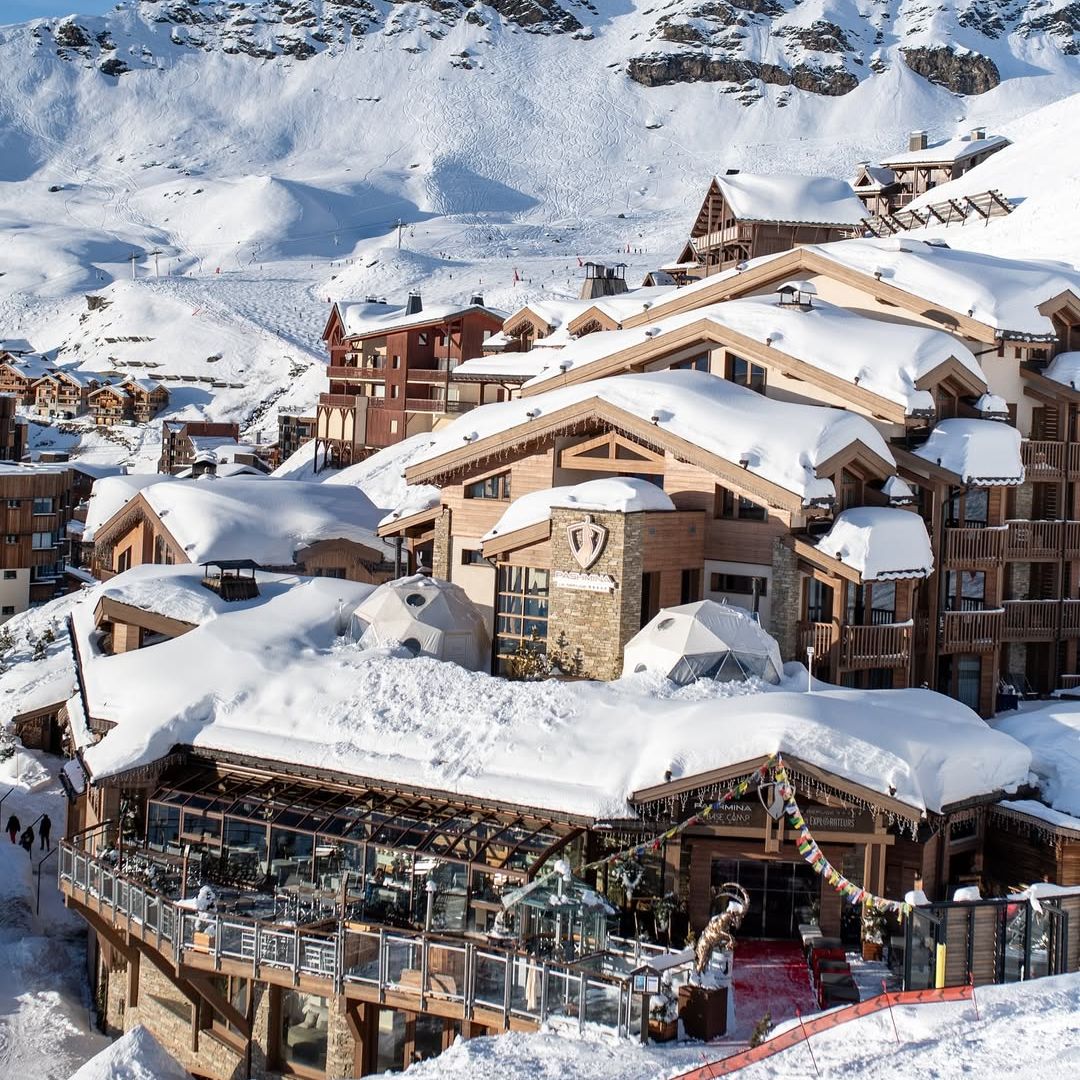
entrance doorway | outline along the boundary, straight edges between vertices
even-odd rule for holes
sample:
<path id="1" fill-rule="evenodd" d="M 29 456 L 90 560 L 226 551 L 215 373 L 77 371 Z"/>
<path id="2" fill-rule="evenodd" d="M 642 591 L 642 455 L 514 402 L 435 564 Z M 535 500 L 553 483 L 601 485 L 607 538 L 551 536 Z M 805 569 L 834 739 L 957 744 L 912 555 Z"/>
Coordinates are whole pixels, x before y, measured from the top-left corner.
<path id="1" fill-rule="evenodd" d="M 750 898 L 750 905 L 739 932 L 742 937 L 787 939 L 796 937 L 799 924 L 813 921 L 820 898 L 820 878 L 807 863 L 758 860 L 713 859 L 710 880 L 715 890 L 727 882 L 736 882 L 746 889 Z"/>

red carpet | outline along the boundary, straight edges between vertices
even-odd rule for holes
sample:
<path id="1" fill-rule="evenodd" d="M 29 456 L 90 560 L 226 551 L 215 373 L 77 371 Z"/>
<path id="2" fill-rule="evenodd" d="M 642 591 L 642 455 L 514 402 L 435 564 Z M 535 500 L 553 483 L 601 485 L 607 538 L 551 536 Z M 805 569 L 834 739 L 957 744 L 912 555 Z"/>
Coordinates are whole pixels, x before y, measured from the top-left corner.
<path id="1" fill-rule="evenodd" d="M 748 1040 L 754 1027 L 766 1012 L 770 1013 L 773 1025 L 795 1017 L 798 1008 L 804 1017 L 818 1009 L 811 982 L 811 978 L 801 946 L 793 941 L 738 941 L 734 955 L 734 976 L 736 1023 L 734 1035 L 741 1040 Z"/>

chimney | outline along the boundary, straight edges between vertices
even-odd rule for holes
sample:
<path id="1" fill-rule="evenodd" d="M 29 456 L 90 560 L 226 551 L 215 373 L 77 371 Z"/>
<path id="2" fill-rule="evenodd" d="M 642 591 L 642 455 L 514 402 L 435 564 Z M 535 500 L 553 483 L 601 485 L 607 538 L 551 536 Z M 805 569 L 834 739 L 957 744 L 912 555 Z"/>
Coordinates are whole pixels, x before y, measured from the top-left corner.
<path id="1" fill-rule="evenodd" d="M 740 170 L 738 169 L 727 169 L 724 174 L 728 176 L 738 175 Z"/>
<path id="2" fill-rule="evenodd" d="M 971 130 L 970 137 L 970 141 L 980 141 L 986 138 L 986 127 L 976 127 Z"/>
<path id="3" fill-rule="evenodd" d="M 414 315 L 419 314 L 422 310 L 422 300 L 419 292 L 411 292 L 408 297 L 405 309 L 405 315 Z"/>
<path id="4" fill-rule="evenodd" d="M 483 307 L 484 305 L 484 299 L 482 294 L 477 293 L 472 296 L 470 300 L 470 306 Z"/>
<path id="5" fill-rule="evenodd" d="M 909 151 L 913 152 L 927 149 L 928 141 L 927 132 L 924 130 L 920 131 L 911 131 L 909 141 Z"/>

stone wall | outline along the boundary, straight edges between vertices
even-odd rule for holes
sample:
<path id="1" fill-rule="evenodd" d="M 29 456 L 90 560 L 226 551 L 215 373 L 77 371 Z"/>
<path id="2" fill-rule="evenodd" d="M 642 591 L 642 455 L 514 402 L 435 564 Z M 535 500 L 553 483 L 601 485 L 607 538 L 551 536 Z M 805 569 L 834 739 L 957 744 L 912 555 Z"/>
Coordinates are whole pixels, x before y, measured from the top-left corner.
<path id="1" fill-rule="evenodd" d="M 801 582 L 794 549 L 786 544 L 782 538 L 776 538 L 773 544 L 773 568 L 771 584 L 772 593 L 770 608 L 769 624 L 766 628 L 778 642 L 783 661 L 798 660 L 798 625 L 800 618 L 801 596 Z"/>
<path id="2" fill-rule="evenodd" d="M 445 507 L 435 523 L 433 550 L 433 564 L 431 568 L 433 576 L 445 580 L 450 580 L 451 536 L 451 511 Z"/>
<path id="3" fill-rule="evenodd" d="M 584 655 L 584 674 L 603 681 L 621 676 L 623 646 L 640 628 L 643 527 L 644 513 L 595 512 L 584 515 L 607 530 L 607 537 L 598 560 L 584 572 L 570 551 L 567 527 L 584 519 L 581 510 L 555 508 L 552 512 L 551 565 L 553 575 L 550 588 L 548 636 L 549 650 L 564 633 L 570 650 L 580 648 Z M 558 570 L 595 580 L 608 576 L 615 582 L 613 590 L 596 591 L 556 586 L 554 575 Z"/>

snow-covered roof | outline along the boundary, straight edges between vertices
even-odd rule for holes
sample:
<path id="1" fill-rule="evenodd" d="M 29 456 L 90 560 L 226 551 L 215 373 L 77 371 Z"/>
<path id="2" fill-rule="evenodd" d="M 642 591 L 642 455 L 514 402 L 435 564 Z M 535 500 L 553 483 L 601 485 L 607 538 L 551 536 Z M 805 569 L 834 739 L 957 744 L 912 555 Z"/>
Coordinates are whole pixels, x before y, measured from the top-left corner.
<path id="1" fill-rule="evenodd" d="M 991 728 L 963 704 L 927 690 L 856 691 L 837 688 L 806 694 L 802 668 L 775 690 L 734 695 L 729 685 L 656 690 L 643 675 L 615 683 L 513 682 L 425 658 L 405 659 L 386 650 L 359 650 L 339 637 L 341 605 L 355 608 L 371 587 L 340 580 L 259 574 L 260 596 L 227 605 L 183 636 L 115 656 L 99 652 L 93 614 L 98 586 L 73 611 L 90 716 L 117 725 L 83 755 L 93 779 L 119 773 L 160 758 L 179 744 L 333 771 L 373 780 L 599 818 L 628 815 L 628 794 L 662 782 L 667 770 L 678 780 L 782 751 L 908 805 L 914 813 L 1014 787 L 1027 776 L 1031 758 L 1026 748 Z M 121 598 L 131 583 L 156 578 L 161 592 L 199 590 L 197 567 L 141 566 L 107 583 Z"/>
<path id="2" fill-rule="evenodd" d="M 832 481 L 816 477 L 816 466 L 858 441 L 891 466 L 895 462 L 883 438 L 869 421 L 849 411 L 774 400 L 707 373 L 687 370 L 670 370 L 620 376 L 558 388 L 532 397 L 483 406 L 460 417 L 432 435 L 428 450 L 414 460 L 414 468 L 426 461 L 592 398 L 652 423 L 659 430 L 666 431 L 800 496 L 804 503 L 836 497 Z"/>
<path id="3" fill-rule="evenodd" d="M 660 487 L 647 481 L 632 477 L 615 476 L 587 481 L 579 484 L 539 490 L 524 495 L 513 501 L 496 524 L 482 539 L 486 541 L 550 519 L 552 508 L 566 507 L 588 511 L 611 511 L 623 513 L 646 511 L 674 511 L 675 506 L 671 499 Z"/>
<path id="4" fill-rule="evenodd" d="M 753 221 L 844 226 L 858 226 L 866 216 L 866 210 L 849 183 L 832 177 L 795 174 L 760 174 L 741 172 L 731 175 L 716 176 L 715 181 L 736 218 L 745 221 Z"/>
<path id="5" fill-rule="evenodd" d="M 868 182 L 858 183 L 858 191 L 868 191 L 879 190 L 896 182 L 896 177 L 891 169 L 879 165 L 865 164 L 860 167 Z"/>
<path id="6" fill-rule="evenodd" d="M 1064 701 L 1024 702 L 1017 711 L 1000 714 L 992 723 L 993 727 L 1024 744 L 1032 754 L 1032 769 L 1036 776 L 1043 801 L 1058 812 L 1080 818 L 1080 702 Z"/>
<path id="7" fill-rule="evenodd" d="M 482 356 L 463 362 L 451 371 L 451 380 L 464 380 L 484 378 L 496 381 L 501 380 L 521 382 L 536 376 L 549 361 L 542 350 L 533 350 L 526 352 L 505 352 Z"/>
<path id="8" fill-rule="evenodd" d="M 929 327 L 872 319 L 854 311 L 817 299 L 811 308 L 779 304 L 775 297 L 754 296 L 706 306 L 626 330 L 589 335 L 560 350 L 528 386 L 534 386 L 589 364 L 598 364 L 613 355 L 651 339 L 661 350 L 665 334 L 706 319 L 720 332 L 728 329 L 903 406 L 907 414 L 934 412 L 934 399 L 931 391 L 916 389 L 916 382 L 950 359 L 955 359 L 981 388 L 986 386 L 985 376 L 976 358 L 963 342 L 947 332 Z"/>
<path id="9" fill-rule="evenodd" d="M 141 495 L 192 563 L 229 559 L 251 559 L 263 566 L 288 566 L 294 563 L 297 551 L 315 543 L 330 540 L 355 541 L 388 555 L 390 548 L 374 534 L 382 512 L 363 494 L 354 488 L 300 481 L 239 476 L 155 484 L 142 489 Z"/>
<path id="10" fill-rule="evenodd" d="M 629 316 L 638 314 L 660 298 L 669 295 L 674 281 L 669 284 L 643 287 L 611 296 L 603 296 L 592 299 L 575 318 L 579 317 L 589 311 L 594 310 L 609 317 L 618 323 Z"/>
<path id="11" fill-rule="evenodd" d="M 7 364 L 27 378 L 37 379 L 52 371 L 55 366 L 44 357 L 37 355 L 11 356 L 10 358 L 0 355 L 0 362 Z"/>
<path id="12" fill-rule="evenodd" d="M 888 167 L 905 166 L 920 164 L 952 164 L 983 153 L 988 150 L 994 150 L 1009 145 L 1009 140 L 1003 136 L 994 135 L 979 139 L 973 139 L 968 136 L 959 136 L 920 150 L 907 151 L 883 158 L 880 164 Z"/>
<path id="13" fill-rule="evenodd" d="M 168 389 L 162 383 L 147 379 L 128 375 L 123 380 L 123 385 L 136 387 L 143 392 L 149 394 L 159 389 L 163 390 L 168 394 Z"/>
<path id="14" fill-rule="evenodd" d="M 1045 377 L 1062 385 L 1067 386 L 1074 390 L 1080 390 L 1080 350 L 1060 353 L 1052 359 L 1042 373 Z"/>
<path id="15" fill-rule="evenodd" d="M 89 498 L 83 537 L 85 542 L 92 542 L 98 529 L 111 518 L 132 498 L 145 488 L 158 483 L 177 482 L 175 478 L 165 474 L 149 473 L 139 474 L 107 475 L 95 481 Z"/>
<path id="16" fill-rule="evenodd" d="M 1009 407 L 1005 399 L 997 395 L 986 393 L 980 396 L 974 403 L 973 408 L 985 418 L 1000 418 L 1004 419 L 1009 417 Z"/>
<path id="17" fill-rule="evenodd" d="M 1067 814 L 1052 808 L 1034 799 L 1022 799 L 1020 800 L 1004 800 L 997 805 L 1004 809 L 1037 819 L 1056 829 L 1068 830 L 1076 834 L 1080 839 L 1080 815 Z"/>
<path id="18" fill-rule="evenodd" d="M 915 450 L 914 454 L 959 476 L 964 484 L 985 485 L 1017 485 L 1023 482 L 1025 473 L 1021 458 L 1021 435 L 1019 430 L 1007 424 L 991 420 L 951 418 L 938 423 L 925 443 Z"/>
<path id="19" fill-rule="evenodd" d="M 458 318 L 470 312 L 484 313 L 501 322 L 507 313 L 498 309 L 472 304 L 447 304 L 423 305 L 419 312 L 406 314 L 406 305 L 391 305 L 374 302 L 342 302 L 335 305 L 344 330 L 345 338 L 353 338 L 380 335 L 400 330 L 428 325 Z"/>
<path id="20" fill-rule="evenodd" d="M 933 570 L 933 552 L 924 521 L 917 513 L 890 507 L 857 507 L 840 512 L 827 534 L 817 541 L 818 549 L 857 571 L 864 581 L 896 579 L 927 578 Z"/>
<path id="21" fill-rule="evenodd" d="M 906 236 L 890 238 L 858 238 L 825 245 L 808 246 L 805 250 L 872 277 L 962 315 L 966 315 L 995 329 L 1000 336 L 1051 340 L 1056 334 L 1051 318 L 1038 312 L 1038 306 L 1068 290 L 1080 298 L 1080 271 L 1064 263 L 1006 258 L 927 243 Z"/>

